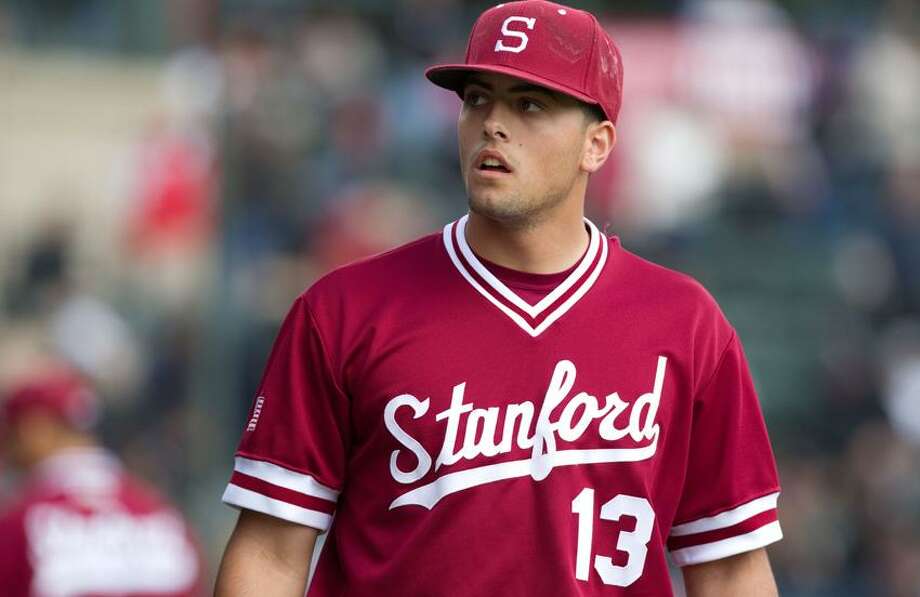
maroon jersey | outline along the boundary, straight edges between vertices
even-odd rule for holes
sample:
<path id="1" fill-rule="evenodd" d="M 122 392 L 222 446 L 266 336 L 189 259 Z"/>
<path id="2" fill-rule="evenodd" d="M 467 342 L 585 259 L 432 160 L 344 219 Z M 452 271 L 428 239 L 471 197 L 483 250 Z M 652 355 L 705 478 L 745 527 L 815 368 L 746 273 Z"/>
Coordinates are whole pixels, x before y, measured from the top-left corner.
<path id="1" fill-rule="evenodd" d="M 126 473 L 115 458 L 100 449 L 69 450 L 44 461 L 30 479 L 25 491 L 0 518 L 0 593 L 7 597 L 141 597 L 184 597 L 203 594 L 202 560 L 199 548 L 179 514 Z"/>
<path id="2" fill-rule="evenodd" d="M 224 502 L 330 531 L 308 595 L 420 595 L 513 596 L 554 595 L 671 595 L 666 553 L 679 565 L 700 563 L 759 548 L 782 538 L 775 511 L 779 489 L 772 452 L 740 342 L 711 296 L 695 280 L 640 259 L 586 221 L 591 243 L 583 257 L 565 276 L 494 273 L 466 245 L 463 218 L 431 236 L 330 273 L 297 299 L 281 328 L 241 441 Z"/>

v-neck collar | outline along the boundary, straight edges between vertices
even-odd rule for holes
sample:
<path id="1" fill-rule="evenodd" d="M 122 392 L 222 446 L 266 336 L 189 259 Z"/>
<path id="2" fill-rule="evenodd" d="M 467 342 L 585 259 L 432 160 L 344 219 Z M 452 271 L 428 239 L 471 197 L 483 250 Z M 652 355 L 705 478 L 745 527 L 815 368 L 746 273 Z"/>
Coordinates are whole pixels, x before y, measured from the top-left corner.
<path id="1" fill-rule="evenodd" d="M 537 337 L 575 305 L 595 283 L 606 262 L 608 251 L 608 242 L 590 220 L 584 219 L 590 234 L 588 249 L 575 268 L 566 278 L 536 304 L 531 305 L 500 280 L 479 260 L 466 241 L 465 230 L 469 216 L 465 215 L 458 220 L 445 226 L 443 232 L 443 242 L 453 264 L 465 280 L 478 292 L 503 312 L 515 323 L 533 337 Z"/>

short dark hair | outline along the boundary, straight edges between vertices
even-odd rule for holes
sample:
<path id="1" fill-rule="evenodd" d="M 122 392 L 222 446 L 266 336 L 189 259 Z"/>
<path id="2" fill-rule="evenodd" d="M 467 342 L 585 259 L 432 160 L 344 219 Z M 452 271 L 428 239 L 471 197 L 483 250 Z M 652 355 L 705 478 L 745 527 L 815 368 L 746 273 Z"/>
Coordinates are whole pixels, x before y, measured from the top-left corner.
<path id="1" fill-rule="evenodd" d="M 588 123 L 592 124 L 596 122 L 602 122 L 608 119 L 601 107 L 596 104 L 590 104 L 586 102 L 580 102 L 580 106 Z"/>

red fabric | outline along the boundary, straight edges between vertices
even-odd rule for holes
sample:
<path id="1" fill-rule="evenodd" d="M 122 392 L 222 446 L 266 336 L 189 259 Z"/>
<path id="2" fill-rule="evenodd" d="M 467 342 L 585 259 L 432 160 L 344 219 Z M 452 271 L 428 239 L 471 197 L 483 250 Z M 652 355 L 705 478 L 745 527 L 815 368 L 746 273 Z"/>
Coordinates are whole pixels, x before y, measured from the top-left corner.
<path id="1" fill-rule="evenodd" d="M 543 0 L 532 0 L 524 2 L 511 2 L 500 4 L 482 13 L 471 30 L 464 64 L 439 65 L 429 68 L 425 75 L 435 84 L 461 92 L 464 78 L 471 71 L 488 71 L 514 76 L 600 106 L 609 120 L 616 122 L 622 100 L 623 68 L 619 50 L 606 32 L 591 13 Z"/>
<path id="2" fill-rule="evenodd" d="M 508 286 L 521 291 L 516 293 L 532 305 L 538 302 L 550 292 L 557 285 L 576 269 L 578 264 L 561 273 L 544 275 L 516 272 L 491 263 L 482 262 L 497 278 Z M 504 297 L 496 294 L 495 298 L 527 320 L 534 325 L 541 323 L 553 310 L 548 309 L 536 317 L 531 317 L 512 304 Z M 470 264 L 462 254 L 455 238 L 453 242 L 458 257 L 470 271 L 471 276 L 481 285 L 485 285 L 483 278 L 470 268 Z M 578 288 L 578 283 L 554 300 L 553 305 L 558 305 L 566 301 Z M 594 265 L 600 257 L 599 253 L 582 275 L 580 280 L 584 280 L 590 275 Z"/>
<path id="3" fill-rule="evenodd" d="M 735 507 L 761 495 L 779 491 L 779 485 L 774 472 L 764 467 L 750 466 L 750 462 L 765 462 L 773 459 L 743 350 L 735 334 L 720 356 L 718 367 L 698 393 L 693 408 L 689 453 L 694 456 L 687 461 L 687 480 L 680 506 L 675 520 L 681 523 L 706 517 Z M 759 487 L 764 490 L 759 494 L 752 494 L 750 487 Z"/>
<path id="4" fill-rule="evenodd" d="M 753 386 L 735 333 L 710 295 L 691 278 L 644 261 L 624 249 L 616 238 L 602 239 L 610 251 L 596 280 L 572 307 L 541 332 L 532 335 L 475 289 L 452 261 L 441 233 L 331 272 L 297 299 L 283 324 L 260 385 L 257 423 L 242 434 L 239 455 L 276 464 L 293 473 L 302 494 L 314 495 L 313 480 L 338 496 L 323 498 L 335 506 L 335 516 L 308 595 L 457 595 L 474 596 L 591 595 L 671 595 L 665 547 L 673 524 L 719 514 L 779 489 L 775 466 Z M 633 565 L 637 577 L 602 577 L 594 565 L 596 555 L 610 558 L 610 566 Z M 593 396 L 598 406 L 615 405 L 614 392 L 623 409 L 604 432 L 604 417 L 586 416 Z M 513 475 L 453 491 L 450 483 L 510 470 Z M 586 518 L 594 522 L 589 544 L 579 547 L 578 533 Z M 560 399 L 539 428 L 534 423 L 545 403 Z M 576 578 L 578 557 L 590 557 L 585 579 Z M 424 502 L 417 493 L 434 482 L 434 504 Z M 528 403 L 535 413 L 529 425 L 520 424 Z M 539 435 L 545 444 L 535 455 L 532 443 Z M 459 397 L 468 409 L 450 414 Z M 566 464 L 589 455 L 601 461 Z M 547 470 L 545 456 L 560 459 Z M 648 524 L 648 541 L 637 538 Z M 602 258 L 586 254 L 592 265 Z"/>
<path id="5" fill-rule="evenodd" d="M 111 456 L 97 450 L 81 450 L 55 457 L 43 464 L 18 497 L 0 516 L 0 575 L 4 597 L 41 597 L 45 595 L 69 595 L 75 597 L 190 597 L 206 595 L 206 580 L 203 553 L 196 537 L 177 512 L 143 484 L 124 471 Z M 158 562 L 154 567 L 143 563 L 151 561 Z"/>
<path id="6" fill-rule="evenodd" d="M 334 511 L 334 505 L 327 501 L 305 495 L 242 473 L 234 472 L 230 481 L 233 485 L 254 491 L 268 497 L 306 508 L 330 514 Z"/>
<path id="7" fill-rule="evenodd" d="M 480 261 L 489 271 L 510 288 L 513 288 L 520 297 L 531 304 L 536 304 L 552 291 L 557 285 L 565 280 L 577 267 L 577 263 L 564 271 L 551 274 L 533 274 L 510 269 L 491 262 L 477 255 Z"/>
<path id="8" fill-rule="evenodd" d="M 669 550 L 674 551 L 687 547 L 706 544 L 749 533 L 777 520 L 777 513 L 775 508 L 747 519 L 739 523 L 726 528 L 683 536 L 673 537 L 667 543 Z"/>

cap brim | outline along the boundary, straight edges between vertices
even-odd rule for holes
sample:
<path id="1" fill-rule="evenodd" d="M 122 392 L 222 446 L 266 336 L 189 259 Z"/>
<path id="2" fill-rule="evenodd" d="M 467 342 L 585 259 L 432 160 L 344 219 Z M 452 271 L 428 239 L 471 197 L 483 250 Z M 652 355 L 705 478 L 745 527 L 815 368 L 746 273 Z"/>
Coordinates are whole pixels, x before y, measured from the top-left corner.
<path id="1" fill-rule="evenodd" d="M 566 86 L 553 81 L 516 68 L 494 65 L 446 64 L 430 67 L 425 71 L 425 75 L 432 83 L 443 88 L 451 90 L 462 96 L 463 86 L 469 75 L 476 72 L 495 73 L 511 76 L 564 94 L 586 103 L 600 106 L 598 102 L 584 94 Z"/>

